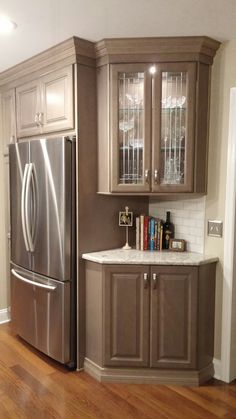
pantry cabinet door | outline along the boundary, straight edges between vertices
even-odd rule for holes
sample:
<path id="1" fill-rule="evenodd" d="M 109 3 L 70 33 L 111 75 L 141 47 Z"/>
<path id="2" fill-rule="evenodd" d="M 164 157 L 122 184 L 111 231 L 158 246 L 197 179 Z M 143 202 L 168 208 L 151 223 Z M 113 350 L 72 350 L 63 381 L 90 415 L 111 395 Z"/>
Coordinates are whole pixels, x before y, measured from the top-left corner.
<path id="1" fill-rule="evenodd" d="M 148 366 L 149 360 L 149 286 L 148 282 L 149 276 L 149 268 L 144 266 L 129 266 L 114 265 L 112 266 L 107 266 L 104 271 L 104 313 L 103 317 L 104 325 L 104 366 L 130 366 Z"/>
<path id="2" fill-rule="evenodd" d="M 194 186 L 195 128 L 195 114 L 196 108 L 195 104 L 196 78 L 196 63 L 164 63 L 156 65 L 157 70 L 153 76 L 153 113 L 152 136 L 152 192 L 193 192 Z"/>
<path id="3" fill-rule="evenodd" d="M 37 79 L 24 84 L 16 88 L 16 104 L 17 126 L 17 136 L 18 138 L 31 136 L 39 134 L 42 132 L 38 117 L 41 110 L 40 95 L 40 83 L 39 79 Z"/>
<path id="4" fill-rule="evenodd" d="M 150 351 L 150 366 L 159 368 L 186 369 L 196 368 L 196 342 L 197 320 L 197 309 L 198 271 L 198 267 L 176 266 L 163 266 L 161 267 L 152 267 L 151 272 L 151 313 L 150 328 L 151 332 Z"/>
<path id="5" fill-rule="evenodd" d="M 150 191 L 151 139 L 151 75 L 149 71 L 149 66 L 145 64 L 116 64 L 111 66 L 111 71 L 110 76 L 111 80 L 110 111 L 110 124 L 111 148 L 110 152 L 111 192 L 145 192 Z"/>
<path id="6" fill-rule="evenodd" d="M 42 124 L 44 133 L 69 129 L 73 129 L 74 125 L 73 98 L 73 72 L 72 65 L 46 75 L 41 78 L 41 97 L 42 107 L 40 116 L 40 123 Z"/>

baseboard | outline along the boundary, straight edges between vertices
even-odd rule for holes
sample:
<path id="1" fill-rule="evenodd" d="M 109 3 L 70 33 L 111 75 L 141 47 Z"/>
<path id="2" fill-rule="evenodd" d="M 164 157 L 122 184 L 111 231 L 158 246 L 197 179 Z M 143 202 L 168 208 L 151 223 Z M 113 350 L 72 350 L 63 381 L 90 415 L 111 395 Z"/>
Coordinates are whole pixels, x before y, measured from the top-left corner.
<path id="1" fill-rule="evenodd" d="M 223 379 L 220 377 L 222 377 L 221 370 L 221 361 L 219 359 L 213 358 L 214 372 L 214 378 L 219 380 Z"/>
<path id="2" fill-rule="evenodd" d="M 2 324 L 10 321 L 11 317 L 10 316 L 10 307 L 3 309 L 0 310 L 0 324 Z"/>
<path id="3" fill-rule="evenodd" d="M 160 370 L 149 368 L 132 368 L 134 369 L 126 368 L 102 368 L 87 358 L 85 358 L 84 365 L 84 371 L 100 382 L 105 382 L 137 384 L 149 384 L 172 385 L 199 386 L 198 385 L 202 384 L 212 378 L 214 372 L 212 363 L 206 367 L 199 371 L 193 370 Z"/>

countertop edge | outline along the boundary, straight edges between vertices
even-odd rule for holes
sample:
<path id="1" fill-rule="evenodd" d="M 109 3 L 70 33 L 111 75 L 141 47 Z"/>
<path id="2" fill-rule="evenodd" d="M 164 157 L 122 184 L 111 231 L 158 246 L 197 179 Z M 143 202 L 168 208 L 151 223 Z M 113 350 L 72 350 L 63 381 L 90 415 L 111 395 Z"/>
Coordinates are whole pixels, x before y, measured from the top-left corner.
<path id="1" fill-rule="evenodd" d="M 190 260 L 168 260 L 168 255 L 166 260 L 142 260 L 140 257 L 140 261 L 138 258 L 134 260 L 121 260 L 120 258 L 104 256 L 102 253 L 109 253 L 109 251 L 102 252 L 93 252 L 96 253 L 100 253 L 100 255 L 91 253 L 86 253 L 82 255 L 83 259 L 94 263 L 110 265 L 114 264 L 119 265 L 163 265 L 176 266 L 180 265 L 193 266 L 199 266 L 212 263 L 215 263 L 219 261 L 219 258 L 214 256 L 209 255 L 194 254 L 194 257 L 201 257 L 202 255 L 202 260 L 196 260 L 198 261 Z M 152 256 L 161 257 L 160 253 Z M 188 253 L 190 257 L 193 257 L 193 253 Z M 179 254 L 175 254 L 176 259 L 178 259 Z M 146 256 L 143 253 L 142 256 Z M 172 258 L 175 255 L 171 255 Z M 151 256 L 149 253 L 149 258 Z"/>

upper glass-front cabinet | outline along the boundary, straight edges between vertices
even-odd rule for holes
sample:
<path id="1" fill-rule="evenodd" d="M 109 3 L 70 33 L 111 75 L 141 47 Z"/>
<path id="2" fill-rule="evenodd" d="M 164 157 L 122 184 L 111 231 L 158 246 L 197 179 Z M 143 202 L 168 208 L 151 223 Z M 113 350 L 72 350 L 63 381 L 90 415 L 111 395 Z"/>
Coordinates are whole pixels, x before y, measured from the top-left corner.
<path id="1" fill-rule="evenodd" d="M 160 192 L 191 192 L 193 184 L 193 160 L 194 126 L 193 122 L 195 97 L 195 64 L 189 63 L 178 63 L 176 64 L 159 64 L 155 66 L 138 64 L 112 65 L 112 80 L 111 101 L 112 117 L 111 121 L 112 129 L 112 147 L 111 151 L 112 161 L 111 167 L 112 171 L 111 192 Z"/>
<path id="2" fill-rule="evenodd" d="M 195 99 L 195 64 L 191 63 L 180 63 L 176 64 L 161 64 L 157 66 L 156 71 L 153 77 L 153 127 L 152 138 L 153 142 L 152 153 L 152 191 L 173 192 L 191 192 L 193 188 L 193 169 L 194 147 L 194 121 Z"/>
<path id="3" fill-rule="evenodd" d="M 151 120 L 151 75 L 148 70 L 148 66 L 133 64 L 134 65 L 125 64 L 112 66 L 112 171 L 112 190 L 117 192 L 134 191 L 150 191 L 150 164 Z"/>

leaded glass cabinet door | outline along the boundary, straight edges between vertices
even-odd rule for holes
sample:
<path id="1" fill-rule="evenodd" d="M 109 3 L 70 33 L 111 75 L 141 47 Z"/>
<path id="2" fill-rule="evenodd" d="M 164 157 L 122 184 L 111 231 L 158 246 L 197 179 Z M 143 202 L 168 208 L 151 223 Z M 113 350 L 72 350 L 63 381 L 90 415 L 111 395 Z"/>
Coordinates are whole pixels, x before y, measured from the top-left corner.
<path id="1" fill-rule="evenodd" d="M 153 77 L 153 129 L 152 136 L 153 144 L 152 148 L 153 152 L 152 157 L 152 191 L 157 192 L 193 192 L 194 146 L 194 126 L 196 65 L 193 63 L 170 63 L 157 65 L 157 70 Z"/>
<path id="2" fill-rule="evenodd" d="M 144 64 L 124 64 L 122 65 L 111 65 L 111 72 L 111 155 L 111 192 L 143 192 L 150 191 L 150 169 L 151 159 L 150 155 L 151 133 L 151 75 L 149 71 L 149 66 Z"/>

